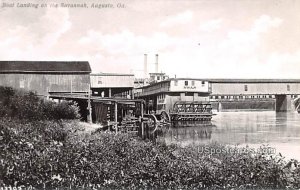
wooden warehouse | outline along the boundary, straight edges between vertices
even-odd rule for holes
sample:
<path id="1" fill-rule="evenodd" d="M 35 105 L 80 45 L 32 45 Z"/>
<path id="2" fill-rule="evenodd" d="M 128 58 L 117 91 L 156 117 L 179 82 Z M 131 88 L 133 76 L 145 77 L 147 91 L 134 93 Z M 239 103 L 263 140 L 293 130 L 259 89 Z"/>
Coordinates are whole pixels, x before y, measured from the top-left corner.
<path id="1" fill-rule="evenodd" d="M 134 85 L 134 75 L 132 74 L 112 73 L 98 73 L 96 74 L 91 74 L 91 86 L 92 94 L 93 96 L 110 97 L 128 98 L 132 98 L 132 92 Z"/>
<path id="2" fill-rule="evenodd" d="M 83 61 L 0 61 L 0 86 L 6 86 L 35 92 L 39 95 L 47 96 L 50 93 L 84 93 L 89 92 L 90 86 L 90 77 L 91 69 L 88 61 Z"/>

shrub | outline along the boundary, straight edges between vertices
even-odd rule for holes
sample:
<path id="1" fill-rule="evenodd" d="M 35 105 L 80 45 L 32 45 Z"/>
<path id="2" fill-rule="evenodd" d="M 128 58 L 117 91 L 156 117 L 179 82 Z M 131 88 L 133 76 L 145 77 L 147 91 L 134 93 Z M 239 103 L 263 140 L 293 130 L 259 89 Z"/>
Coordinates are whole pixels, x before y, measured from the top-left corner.
<path id="1" fill-rule="evenodd" d="M 15 118 L 23 120 L 47 120 L 56 119 L 54 120 L 63 119 L 80 119 L 79 109 L 76 103 L 68 101 L 64 101 L 60 103 L 55 103 L 55 102 L 38 98 L 35 93 L 18 90 L 15 90 L 9 87 L 0 87 L 0 95 L 1 99 L 0 102 L 0 117 L 4 117 Z"/>
<path id="2" fill-rule="evenodd" d="M 41 117 L 42 117 L 49 120 L 54 119 L 56 120 L 61 119 L 80 119 L 79 108 L 76 103 L 75 103 L 71 101 L 65 101 L 58 103 L 57 103 L 50 101 L 42 101 L 40 104 L 41 114 L 42 112 Z"/>

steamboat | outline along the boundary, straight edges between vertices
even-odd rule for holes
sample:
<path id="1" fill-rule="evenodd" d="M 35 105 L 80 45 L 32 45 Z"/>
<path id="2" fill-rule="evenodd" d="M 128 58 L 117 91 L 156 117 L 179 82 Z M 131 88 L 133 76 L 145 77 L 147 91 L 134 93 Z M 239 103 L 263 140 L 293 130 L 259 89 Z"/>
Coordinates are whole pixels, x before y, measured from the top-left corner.
<path id="1" fill-rule="evenodd" d="M 151 118 L 156 121 L 157 120 L 161 120 L 169 122 L 178 121 L 210 121 L 213 115 L 211 103 L 209 101 L 209 95 L 211 91 L 211 87 L 209 82 L 201 79 L 185 78 L 170 78 L 163 73 L 150 73 L 150 78 L 149 85 L 144 86 L 136 89 L 134 94 L 135 98 L 142 99 L 145 101 L 145 115 L 152 115 Z"/>

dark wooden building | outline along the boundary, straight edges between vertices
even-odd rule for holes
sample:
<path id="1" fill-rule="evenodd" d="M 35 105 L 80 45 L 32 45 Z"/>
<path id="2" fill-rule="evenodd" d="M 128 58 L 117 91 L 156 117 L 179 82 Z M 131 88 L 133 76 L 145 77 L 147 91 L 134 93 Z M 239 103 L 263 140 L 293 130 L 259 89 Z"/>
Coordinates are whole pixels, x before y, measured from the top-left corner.
<path id="1" fill-rule="evenodd" d="M 39 95 L 47 96 L 50 93 L 78 93 L 89 92 L 90 88 L 90 77 L 91 69 L 88 61 L 84 61 L 0 61 L 0 86 L 5 86 L 32 91 L 36 92 Z"/>

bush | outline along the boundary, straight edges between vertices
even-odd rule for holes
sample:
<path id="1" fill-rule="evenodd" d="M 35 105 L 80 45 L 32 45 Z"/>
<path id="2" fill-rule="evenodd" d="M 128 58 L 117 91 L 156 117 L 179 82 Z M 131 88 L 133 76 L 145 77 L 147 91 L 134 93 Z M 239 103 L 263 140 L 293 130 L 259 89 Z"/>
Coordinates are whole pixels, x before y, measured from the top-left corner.
<path id="1" fill-rule="evenodd" d="M 0 177 L 0 186 L 32 186 L 38 189 L 45 188 L 50 189 L 57 188 L 76 189 L 74 188 L 99 189 L 192 189 L 265 189 L 300 188 L 300 169 L 299 162 L 294 160 L 286 161 L 279 155 L 274 155 L 263 153 L 254 153 L 235 147 L 236 152 L 222 152 L 215 154 L 208 154 L 200 151 L 204 148 L 225 150 L 227 146 L 216 144 L 205 146 L 187 147 L 183 148 L 173 145 L 156 144 L 130 137 L 125 134 L 103 133 L 89 134 L 81 132 L 81 128 L 77 121 L 63 121 L 59 122 L 47 121 L 31 122 L 24 125 L 18 122 L 2 120 L 0 124 L 0 150 Z"/>
<path id="2" fill-rule="evenodd" d="M 41 114 L 40 118 L 41 117 L 45 119 L 51 120 L 52 119 L 58 120 L 59 119 L 80 119 L 79 108 L 76 103 L 69 101 L 64 101 L 60 103 L 56 103 L 51 101 L 42 101 L 40 104 Z"/>
<path id="3" fill-rule="evenodd" d="M 52 167 L 57 166 L 57 162 L 61 160 L 62 152 L 64 144 L 67 138 L 67 134 L 72 130 L 76 129 L 71 121 L 62 121 L 58 122 L 54 121 L 39 121 L 29 122 L 26 124 L 13 120 L 0 120 L 0 150 L 1 148 L 0 157 L 0 187 L 7 185 L 12 186 L 14 185 L 19 186 L 23 185 L 27 186 L 31 185 L 35 187 L 41 187 L 42 184 L 47 184 L 47 180 L 51 180 L 51 176 Z M 70 125 L 74 126 L 71 129 Z"/>
<path id="4" fill-rule="evenodd" d="M 55 102 L 42 99 L 38 98 L 33 92 L 28 92 L 19 90 L 15 90 L 9 87 L 0 87 L 0 98 L 1 96 L 0 105 L 0 117 L 5 117 L 14 118 L 22 120 L 49 120 L 56 119 L 54 120 L 63 119 L 76 119 L 80 118 L 79 109 L 75 103 L 71 102 L 64 101 L 60 103 L 55 103 Z"/>

